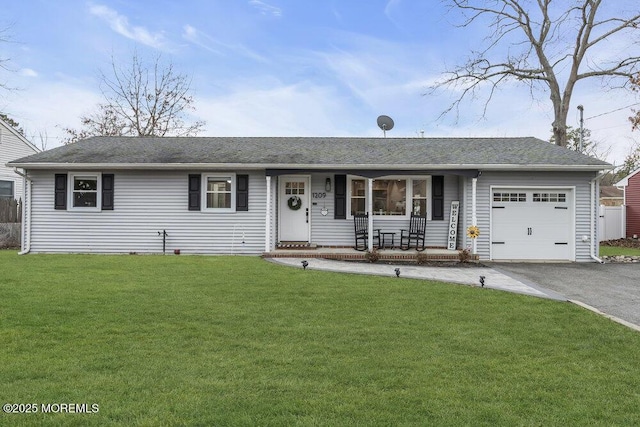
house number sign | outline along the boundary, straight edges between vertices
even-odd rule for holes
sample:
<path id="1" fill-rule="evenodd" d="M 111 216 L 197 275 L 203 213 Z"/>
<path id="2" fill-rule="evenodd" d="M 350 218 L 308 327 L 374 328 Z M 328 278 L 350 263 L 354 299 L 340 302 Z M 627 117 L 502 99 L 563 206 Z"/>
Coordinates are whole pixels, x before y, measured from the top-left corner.
<path id="1" fill-rule="evenodd" d="M 326 198 L 327 194 L 326 192 L 315 192 L 311 194 L 314 199 L 321 199 Z"/>
<path id="2" fill-rule="evenodd" d="M 451 206 L 450 221 L 448 231 L 448 241 L 447 246 L 448 250 L 456 251 L 457 233 L 458 222 L 459 210 L 459 201 L 452 201 Z"/>

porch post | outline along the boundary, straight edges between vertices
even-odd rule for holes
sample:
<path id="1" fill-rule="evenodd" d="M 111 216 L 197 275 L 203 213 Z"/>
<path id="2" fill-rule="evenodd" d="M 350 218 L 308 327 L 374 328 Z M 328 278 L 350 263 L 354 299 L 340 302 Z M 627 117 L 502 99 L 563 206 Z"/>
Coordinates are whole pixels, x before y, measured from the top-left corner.
<path id="1" fill-rule="evenodd" d="M 265 252 L 271 252 L 271 243 L 270 245 L 271 239 L 271 176 L 267 175 L 266 178 L 266 204 L 265 227 Z"/>
<path id="2" fill-rule="evenodd" d="M 369 251 L 373 251 L 373 190 L 373 179 L 369 177 L 368 182 L 367 209 L 368 214 L 369 212 L 368 221 L 368 231 L 369 229 L 367 246 Z"/>
<path id="3" fill-rule="evenodd" d="M 476 202 L 477 190 L 477 178 L 472 178 L 472 225 L 477 227 L 477 206 Z M 473 254 L 475 255 L 477 252 L 477 239 L 472 239 L 473 245 Z"/>

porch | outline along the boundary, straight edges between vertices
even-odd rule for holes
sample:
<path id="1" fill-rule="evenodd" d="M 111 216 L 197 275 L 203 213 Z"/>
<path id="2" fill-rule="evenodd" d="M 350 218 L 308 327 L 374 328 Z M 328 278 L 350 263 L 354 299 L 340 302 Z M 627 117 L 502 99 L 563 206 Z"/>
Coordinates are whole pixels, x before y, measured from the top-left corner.
<path id="1" fill-rule="evenodd" d="M 354 219 L 356 214 L 370 213 L 365 228 L 372 230 L 381 230 L 378 242 L 371 233 L 366 240 L 359 239 L 359 249 L 376 247 L 381 244 L 386 249 L 378 251 L 382 260 L 416 260 L 418 255 L 415 250 L 406 252 L 398 250 L 403 230 L 411 230 L 412 214 L 426 218 L 423 241 L 418 242 L 430 249 L 422 253 L 421 260 L 458 260 L 458 251 L 448 251 L 447 247 L 464 247 L 466 237 L 460 233 L 474 217 L 461 216 L 461 225 L 458 226 L 458 210 L 464 207 L 467 198 L 462 188 L 469 182 L 475 182 L 477 171 L 440 170 L 382 171 L 358 170 L 351 173 L 333 170 L 321 171 L 267 170 L 266 182 L 267 196 L 266 234 L 264 256 L 274 257 L 287 256 L 287 247 L 281 243 L 301 243 L 292 255 L 296 257 L 310 257 L 334 259 L 366 259 L 365 253 L 352 250 L 354 243 Z M 456 213 L 453 234 L 451 222 L 454 207 Z M 397 250 L 388 250 L 390 246 Z M 311 253 L 301 252 L 306 249 Z"/>
<path id="2" fill-rule="evenodd" d="M 358 251 L 351 247 L 343 247 L 301 246 L 294 248 L 279 247 L 274 250 L 262 253 L 264 258 L 318 258 L 336 260 L 366 261 L 368 256 L 368 252 Z M 459 254 L 460 250 L 449 250 L 445 248 L 439 248 L 427 247 L 424 251 L 419 252 L 414 249 L 407 250 L 395 249 L 380 249 L 375 251 L 379 256 L 378 261 L 418 262 L 418 258 L 422 262 L 458 262 L 460 259 Z M 478 262 L 478 255 L 469 254 L 469 262 Z"/>

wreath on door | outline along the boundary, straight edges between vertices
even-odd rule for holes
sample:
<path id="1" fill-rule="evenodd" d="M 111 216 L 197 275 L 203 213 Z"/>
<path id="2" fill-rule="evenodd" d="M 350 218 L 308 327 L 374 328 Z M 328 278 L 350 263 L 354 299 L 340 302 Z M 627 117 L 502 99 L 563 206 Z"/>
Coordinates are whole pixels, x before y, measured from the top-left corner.
<path id="1" fill-rule="evenodd" d="M 297 196 L 291 196 L 288 200 L 288 207 L 292 210 L 299 210 L 301 207 L 302 203 L 301 199 Z"/>

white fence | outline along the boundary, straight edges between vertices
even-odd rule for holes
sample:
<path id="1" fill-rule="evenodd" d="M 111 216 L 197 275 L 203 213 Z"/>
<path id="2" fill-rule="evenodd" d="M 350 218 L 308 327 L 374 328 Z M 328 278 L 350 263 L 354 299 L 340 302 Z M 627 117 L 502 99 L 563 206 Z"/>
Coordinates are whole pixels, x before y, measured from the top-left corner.
<path id="1" fill-rule="evenodd" d="M 618 239 L 625 237 L 625 206 L 607 206 L 601 205 L 599 211 L 599 222 L 598 226 L 599 234 L 599 241 Z"/>

